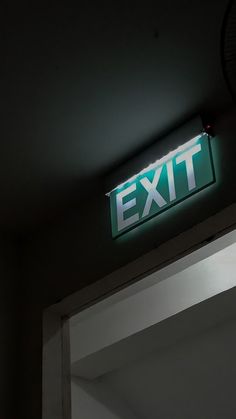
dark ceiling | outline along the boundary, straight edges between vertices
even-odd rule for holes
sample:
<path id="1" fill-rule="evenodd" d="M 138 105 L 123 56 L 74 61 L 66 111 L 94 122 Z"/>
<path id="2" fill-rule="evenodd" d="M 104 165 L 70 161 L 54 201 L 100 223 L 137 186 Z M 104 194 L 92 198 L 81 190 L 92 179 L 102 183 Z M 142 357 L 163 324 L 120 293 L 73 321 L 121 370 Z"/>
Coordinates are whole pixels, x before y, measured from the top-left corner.
<path id="1" fill-rule="evenodd" d="M 180 0 L 148 1 L 142 2 L 116 1 L 110 2 L 78 2 L 76 6 L 71 7 L 64 2 L 57 2 L 55 7 L 44 7 L 33 2 L 30 7 L 23 7 L 20 1 L 16 8 L 9 7 L 5 15 L 6 40 L 5 69 L 2 100 L 4 129 L 0 144 L 0 216 L 2 229 L 9 229 L 18 231 L 29 230 L 54 217 L 59 208 L 64 208 L 76 199 L 78 203 L 87 182 L 102 175 L 152 141 L 198 112 L 213 117 L 231 105 L 231 97 L 224 79 L 221 63 L 221 28 L 228 0 Z"/>

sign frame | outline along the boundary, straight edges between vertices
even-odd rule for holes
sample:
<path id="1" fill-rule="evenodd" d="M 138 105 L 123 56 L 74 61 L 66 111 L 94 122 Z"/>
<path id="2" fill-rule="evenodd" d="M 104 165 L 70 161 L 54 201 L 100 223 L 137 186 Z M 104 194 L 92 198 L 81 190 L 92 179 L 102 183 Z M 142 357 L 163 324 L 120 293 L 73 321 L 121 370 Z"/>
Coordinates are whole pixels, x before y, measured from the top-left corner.
<path id="1" fill-rule="evenodd" d="M 112 236 L 114 239 L 124 234 L 182 202 L 216 182 L 216 178 L 211 145 L 211 138 L 207 133 L 203 132 L 161 158 L 157 160 L 141 171 L 113 189 L 107 194 L 110 199 L 110 209 Z M 132 214 L 133 208 L 138 206 L 137 201 L 138 193 L 140 193 L 140 185 L 137 191 L 137 182 L 142 183 L 143 188 L 150 198 L 149 203 L 144 205 L 144 211 L 142 216 L 138 213 Z M 176 188 L 176 179 L 174 167 L 179 173 L 182 178 L 185 169 L 187 182 L 183 188 L 184 191 L 179 192 L 177 197 Z M 169 202 L 166 201 L 167 192 L 165 189 L 165 199 L 156 188 L 163 177 L 164 177 L 169 186 L 168 192 L 169 194 Z M 201 170 L 201 175 L 197 174 L 201 179 L 198 186 L 195 181 L 196 174 L 193 162 L 198 158 L 198 164 Z M 151 206 L 153 206 L 153 201 L 159 207 L 151 211 Z M 127 223 L 124 216 L 125 212 L 130 214 Z M 189 152 L 192 156 L 188 161 L 186 156 Z M 204 151 L 205 155 L 200 154 L 200 160 L 198 152 Z M 191 151 L 195 147 L 199 147 L 197 151 Z M 131 197 L 129 201 L 126 201 L 128 195 Z M 187 163 L 191 165 L 193 167 L 187 167 Z M 185 188 L 188 183 L 188 190 Z M 177 164 L 175 160 L 180 160 Z M 204 174 L 206 178 L 204 181 Z"/>

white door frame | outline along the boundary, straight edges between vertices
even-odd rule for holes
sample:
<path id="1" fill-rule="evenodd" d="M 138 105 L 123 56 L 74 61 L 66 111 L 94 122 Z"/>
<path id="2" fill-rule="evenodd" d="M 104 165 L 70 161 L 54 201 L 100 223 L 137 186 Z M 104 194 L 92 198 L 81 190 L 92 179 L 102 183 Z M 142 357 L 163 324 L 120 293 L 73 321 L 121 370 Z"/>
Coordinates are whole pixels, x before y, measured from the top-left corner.
<path id="1" fill-rule="evenodd" d="M 165 267 L 202 247 L 207 245 L 207 251 L 212 254 L 229 244 L 230 235 L 225 235 L 236 229 L 236 203 L 161 245 L 157 248 L 99 280 L 93 284 L 84 288 L 45 310 L 43 314 L 43 409 L 42 419 L 71 419 L 70 369 L 69 324 L 68 319 L 73 315 L 125 287 L 142 279 L 148 275 Z"/>

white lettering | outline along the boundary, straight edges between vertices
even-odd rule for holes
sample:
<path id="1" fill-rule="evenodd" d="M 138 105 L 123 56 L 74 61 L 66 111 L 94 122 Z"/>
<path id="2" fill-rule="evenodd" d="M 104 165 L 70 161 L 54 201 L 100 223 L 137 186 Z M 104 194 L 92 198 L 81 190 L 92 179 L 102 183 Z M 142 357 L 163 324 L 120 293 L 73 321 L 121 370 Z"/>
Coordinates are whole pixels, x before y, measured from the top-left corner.
<path id="1" fill-rule="evenodd" d="M 167 171 L 168 181 L 169 193 L 170 201 L 172 201 L 176 199 L 176 194 L 175 183 L 174 176 L 173 165 L 173 161 L 171 160 L 167 162 Z"/>
<path id="2" fill-rule="evenodd" d="M 124 213 L 129 209 L 135 206 L 136 204 L 136 198 L 134 198 L 125 203 L 123 203 L 123 198 L 125 197 L 136 190 L 136 185 L 135 183 L 131 185 L 131 186 L 120 192 L 116 195 L 117 211 L 117 219 L 118 231 L 119 231 L 138 221 L 139 217 L 138 213 L 137 213 L 130 217 L 126 219 L 124 219 Z"/>
<path id="3" fill-rule="evenodd" d="M 189 150 L 188 150 L 176 158 L 176 163 L 178 164 L 184 162 L 185 162 L 186 169 L 187 175 L 188 187 L 189 191 L 195 188 L 196 187 L 196 183 L 194 171 L 193 162 L 193 156 L 201 151 L 201 144 L 196 144 L 196 145 Z"/>
<path id="4" fill-rule="evenodd" d="M 148 193 L 148 194 L 144 209 L 142 216 L 143 217 L 148 215 L 153 201 L 156 202 L 159 207 L 161 207 L 167 204 L 167 203 L 161 195 L 156 189 L 156 188 L 158 184 L 163 167 L 162 165 L 161 167 L 157 168 L 152 182 L 146 177 L 140 180 L 141 183 Z"/>

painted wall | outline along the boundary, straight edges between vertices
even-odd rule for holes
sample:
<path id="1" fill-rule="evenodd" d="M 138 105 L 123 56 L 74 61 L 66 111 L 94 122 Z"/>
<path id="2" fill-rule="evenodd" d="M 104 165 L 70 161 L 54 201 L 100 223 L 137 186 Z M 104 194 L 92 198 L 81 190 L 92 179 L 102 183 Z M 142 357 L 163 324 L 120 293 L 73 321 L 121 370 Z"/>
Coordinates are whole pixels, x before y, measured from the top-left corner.
<path id="1" fill-rule="evenodd" d="M 18 262 L 17 248 L 11 238 L 2 236 L 0 239 L 0 418 L 13 418 L 17 415 L 19 404 L 18 391 L 12 391 L 12 383 L 14 383 L 19 372 L 19 368 L 21 352 L 21 340 L 22 336 L 20 332 L 23 320 L 21 316 L 21 304 L 22 278 L 20 274 L 20 266 Z"/>
<path id="2" fill-rule="evenodd" d="M 67 295 L 100 278 L 156 247 L 162 243 L 188 229 L 236 201 L 235 175 L 236 133 L 235 121 L 236 117 L 236 109 L 228 115 L 221 117 L 215 125 L 216 136 L 212 141 L 213 152 L 216 171 L 217 183 L 202 191 L 189 199 L 116 240 L 111 239 L 109 205 L 109 201 L 105 194 L 103 182 L 98 179 L 91 183 L 83 197 L 79 196 L 76 204 L 59 219 L 55 220 L 55 225 L 41 232 L 36 236 L 29 238 L 28 248 L 24 258 L 29 260 L 29 267 L 34 273 L 34 279 L 30 281 L 33 293 L 38 299 L 43 298 L 43 305 L 47 306 L 63 298 Z M 170 148 L 171 144 L 165 146 Z"/>
<path id="3" fill-rule="evenodd" d="M 72 419 L 76 419 L 80 418 L 87 419 L 136 419 L 136 416 L 124 400 L 117 393 L 112 391 L 110 387 L 105 385 L 102 381 L 97 380 L 92 382 L 74 377 L 72 379 Z"/>
<path id="4" fill-rule="evenodd" d="M 235 357 L 236 345 L 236 336 L 235 332 L 236 322 L 234 317 L 230 322 L 219 324 L 205 332 L 183 340 L 138 362 L 131 364 L 104 377 L 104 385 L 112 388 L 121 398 L 128 399 L 131 407 L 135 406 L 139 414 L 138 419 L 181 419 L 185 418 L 198 419 L 232 419 L 236 417 L 235 389 L 236 369 Z"/>
<path id="5" fill-rule="evenodd" d="M 21 391 L 23 400 L 27 400 L 23 418 L 41 418 L 41 372 L 42 360 L 41 356 L 42 342 L 42 309 L 62 299 L 73 292 L 93 282 L 156 247 L 162 243 L 188 229 L 227 206 L 236 201 L 235 175 L 236 135 L 236 110 L 230 114 L 220 117 L 215 125 L 216 136 L 212 143 L 216 169 L 217 183 L 209 188 L 190 198 L 188 200 L 117 240 L 112 240 L 110 230 L 109 207 L 102 181 L 92 182 L 84 197 L 79 196 L 77 202 L 71 210 L 55 222 L 54 226 L 38 233 L 37 237 L 29 237 L 24 257 L 27 275 L 29 295 L 25 311 L 31 315 L 26 317 L 27 336 L 25 340 L 24 360 L 25 370 Z"/>
<path id="6" fill-rule="evenodd" d="M 121 293 L 120 300 L 112 303 L 112 297 L 89 309 L 84 313 L 73 316 L 70 322 L 70 343 L 72 371 L 75 375 L 89 379 L 102 375 L 115 368 L 119 368 L 126 363 L 156 349 L 160 345 L 159 326 L 167 319 L 229 289 L 236 287 L 236 231 L 228 235 L 234 243 L 229 246 L 205 259 L 186 268 L 187 260 L 206 257 L 206 248 L 196 251 L 193 255 L 189 255 L 172 265 L 172 272 L 170 266 L 152 274 L 143 280 L 143 289 L 137 293 L 136 283 L 133 292 L 129 291 L 130 296 L 125 295 L 125 289 Z M 181 270 L 179 265 L 183 263 Z"/>

